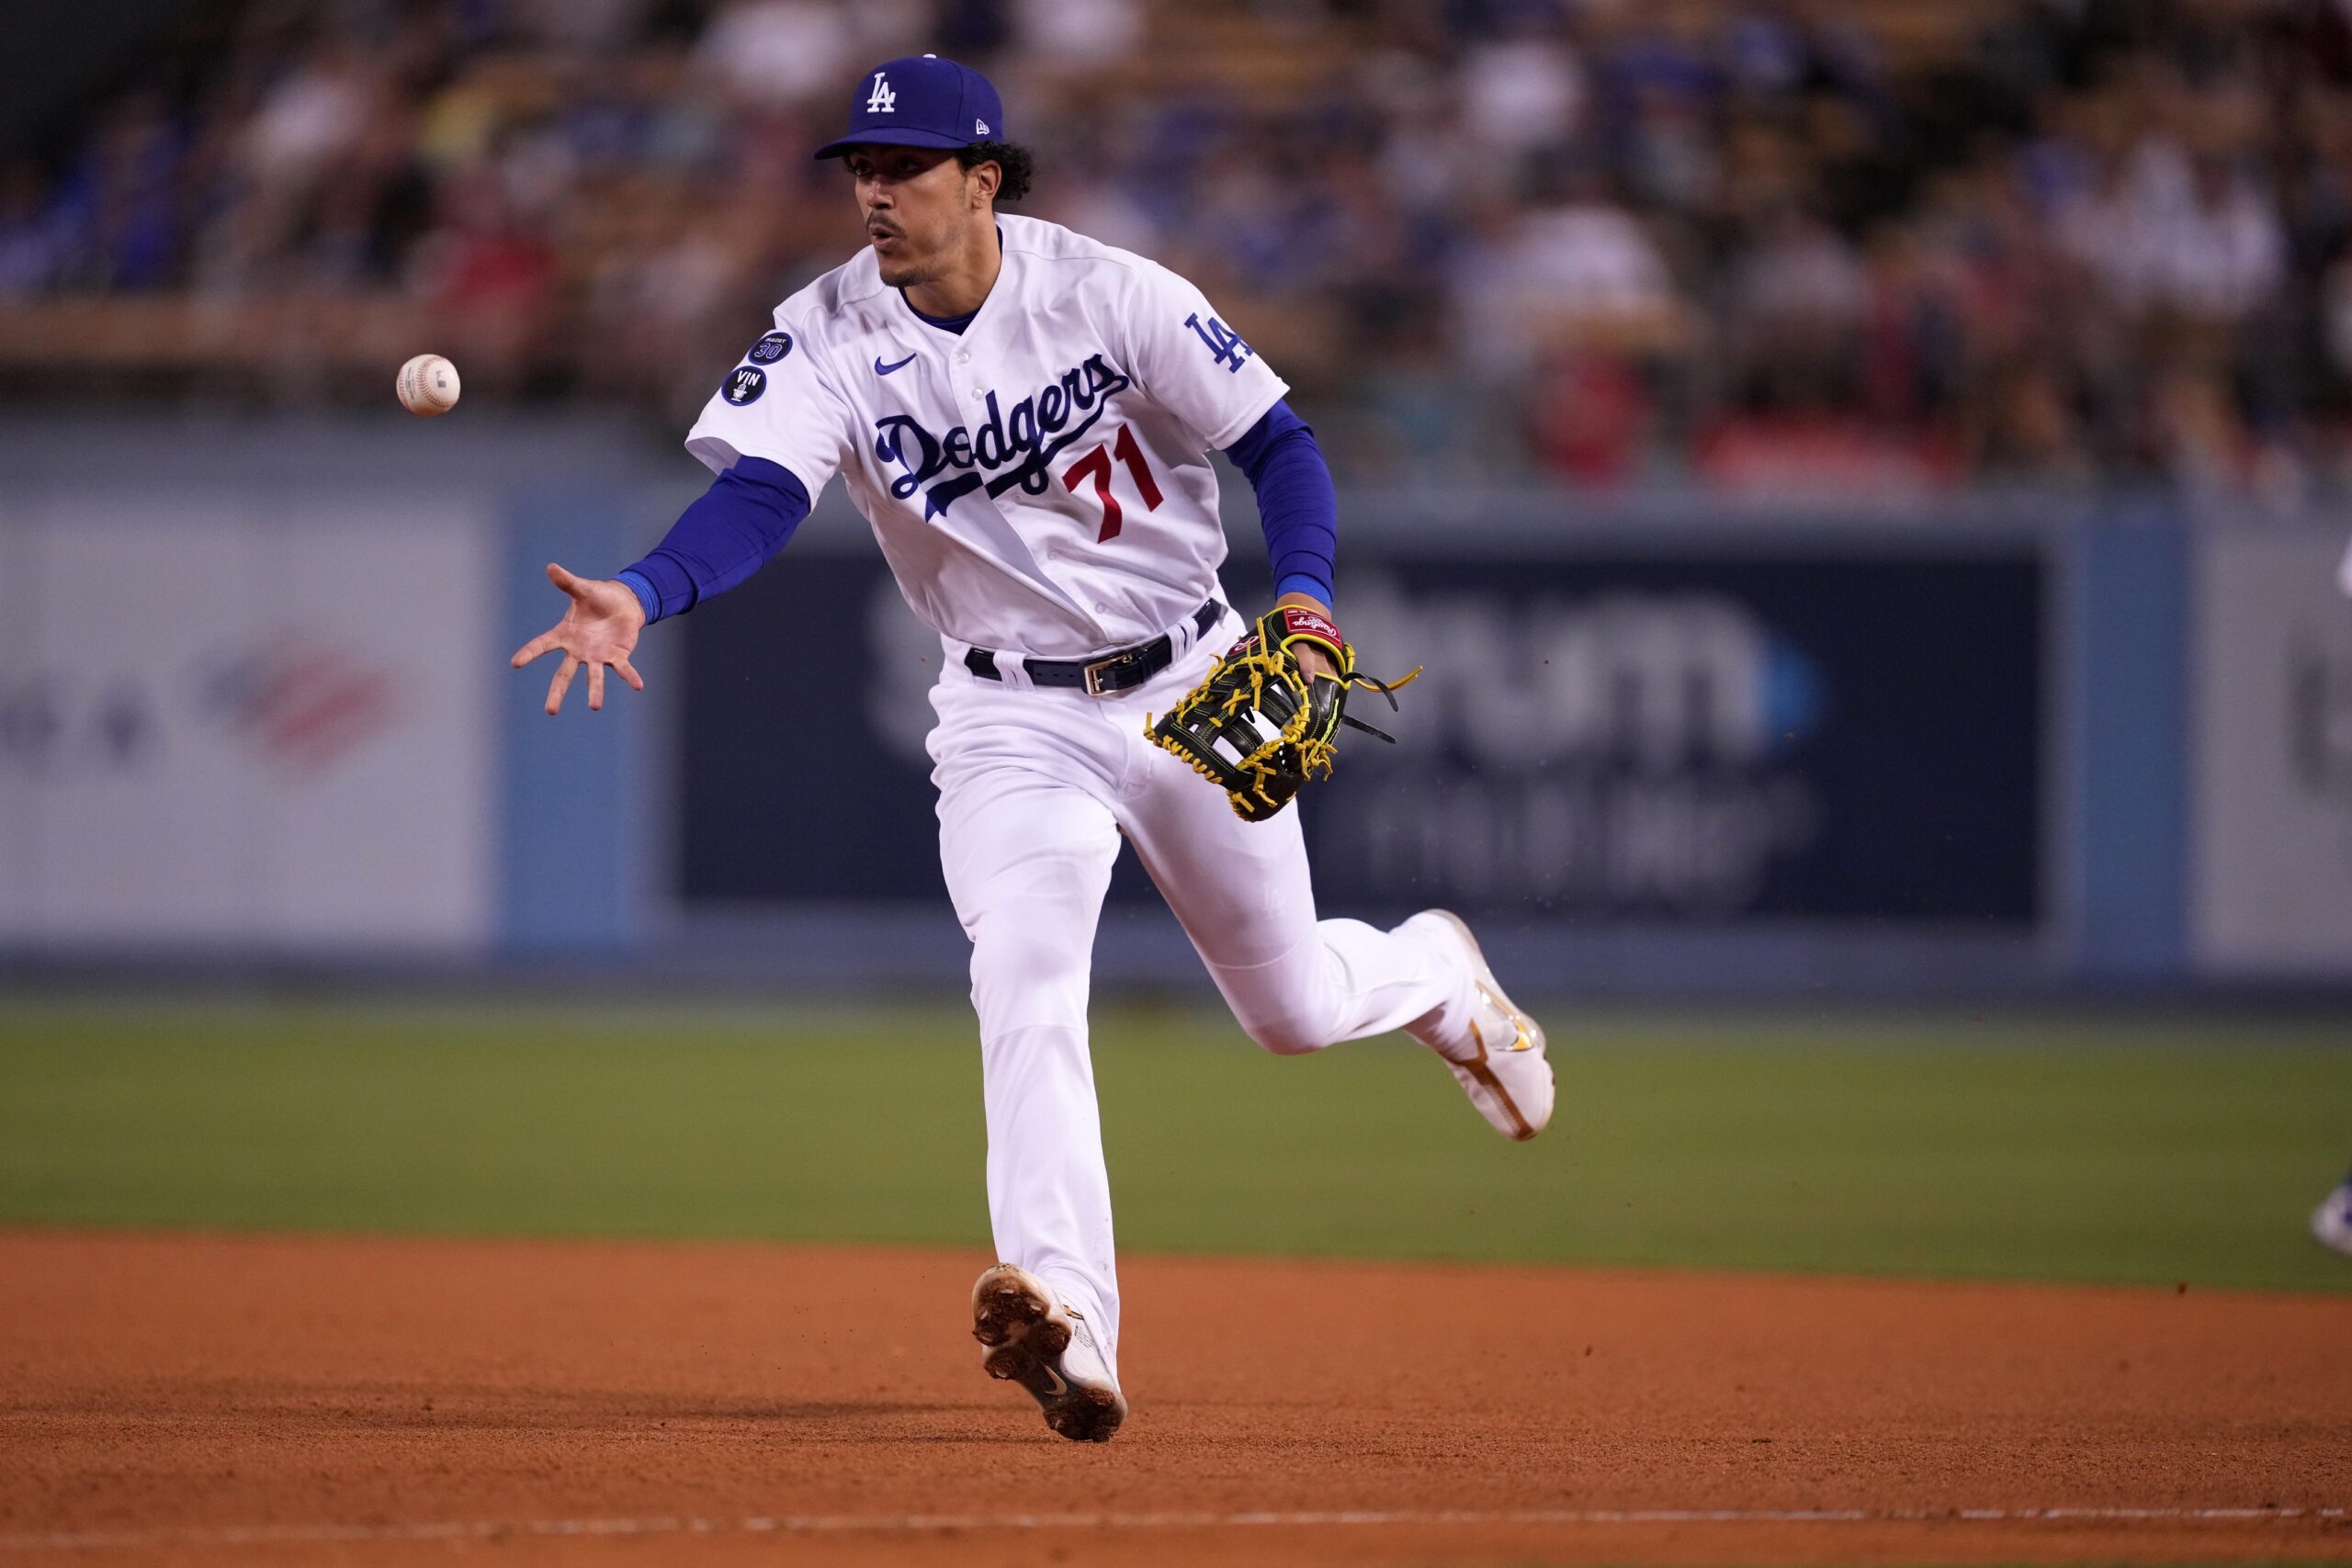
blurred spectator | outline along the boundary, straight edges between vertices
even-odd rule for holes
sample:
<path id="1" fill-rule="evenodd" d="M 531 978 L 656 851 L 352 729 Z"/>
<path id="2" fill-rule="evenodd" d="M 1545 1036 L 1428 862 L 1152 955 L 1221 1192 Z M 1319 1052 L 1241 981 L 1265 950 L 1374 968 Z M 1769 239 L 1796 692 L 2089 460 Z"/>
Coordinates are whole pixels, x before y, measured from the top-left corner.
<path id="1" fill-rule="evenodd" d="M 2275 207 L 2256 180 L 2215 156 L 2193 161 L 2167 139 L 2152 137 L 2143 141 L 2099 183 L 2062 203 L 2059 231 L 2071 252 L 2100 276 L 2114 300 L 2129 310 L 2170 308 L 2200 318 L 2226 320 L 2241 317 L 2268 297 L 2281 280 L 2284 241 Z"/>
<path id="2" fill-rule="evenodd" d="M 1524 375 L 1552 348 L 1566 345 L 1631 348 L 1660 345 L 1671 333 L 1678 303 L 1668 266 L 1634 213 L 1608 197 L 1589 170 L 1572 175 L 1559 201 L 1525 210 L 1495 206 L 1483 214 L 1482 231 L 1464 246 L 1452 280 L 1461 328 L 1461 361 L 1476 378 L 1492 382 Z"/>
<path id="3" fill-rule="evenodd" d="M 243 139 L 244 164 L 253 179 L 266 185 L 293 185 L 314 177 L 352 147 L 363 129 L 374 95 L 374 84 L 365 80 L 342 44 L 330 37 L 288 71 L 266 96 L 250 122 Z"/>
<path id="4" fill-rule="evenodd" d="M 1851 245 L 1824 224 L 1792 207 L 1776 215 L 1763 235 L 1745 252 L 1729 279 L 1729 304 L 1741 379 L 1754 400 L 1780 406 L 1827 407 L 1854 401 L 1854 373 L 1860 367 L 1860 330 L 1867 301 L 1866 275 Z"/>
<path id="5" fill-rule="evenodd" d="M 21 299 L 41 293 L 56 280 L 60 250 L 39 168 L 28 160 L 20 159 L 0 165 L 0 298 Z"/>
<path id="6" fill-rule="evenodd" d="M 1476 45 L 1465 52 L 1458 78 L 1464 128 L 1473 139 L 1492 150 L 1509 153 L 1563 145 L 1578 128 L 1585 91 L 1577 58 L 1560 39 L 1531 31 L 1529 35 Z"/>
<path id="7" fill-rule="evenodd" d="M 1642 457 L 1655 411 L 1652 398 L 1638 375 L 1623 360 L 1604 355 L 1569 353 L 1552 358 L 1537 379 L 1531 434 L 1536 459 L 1544 470 L 1584 487 L 1615 488 L 1631 479 Z"/>
<path id="8" fill-rule="evenodd" d="M 1014 10 L 1018 54 L 1027 63 L 1048 70 L 1081 71 L 1114 67 L 1136 55 L 1146 40 L 1146 18 L 1140 0 L 1020 0 Z"/>
<path id="9" fill-rule="evenodd" d="M 850 73 L 869 62 L 859 52 L 847 8 L 823 0 L 739 0 L 714 17 L 696 50 L 700 62 L 746 104 L 791 106 L 820 97 L 838 98 Z"/>

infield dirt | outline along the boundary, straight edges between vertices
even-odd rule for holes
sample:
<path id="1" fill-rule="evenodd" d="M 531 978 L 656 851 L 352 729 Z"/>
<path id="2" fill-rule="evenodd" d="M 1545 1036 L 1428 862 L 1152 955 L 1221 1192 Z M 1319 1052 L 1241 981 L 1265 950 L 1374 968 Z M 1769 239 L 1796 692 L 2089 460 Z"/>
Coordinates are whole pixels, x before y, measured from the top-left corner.
<path id="1" fill-rule="evenodd" d="M 964 1309 L 980 1254 L 770 1247 L 17 1234 L 0 1236 L 0 1562 L 681 1563 L 1440 1563 L 2352 1559 L 2352 1299 L 2213 1292 L 1519 1269 L 1136 1258 L 1126 1262 L 1124 1374 L 1136 1414 L 1113 1445 L 1076 1447 L 1049 1436 L 1022 1395 L 981 1378 Z"/>

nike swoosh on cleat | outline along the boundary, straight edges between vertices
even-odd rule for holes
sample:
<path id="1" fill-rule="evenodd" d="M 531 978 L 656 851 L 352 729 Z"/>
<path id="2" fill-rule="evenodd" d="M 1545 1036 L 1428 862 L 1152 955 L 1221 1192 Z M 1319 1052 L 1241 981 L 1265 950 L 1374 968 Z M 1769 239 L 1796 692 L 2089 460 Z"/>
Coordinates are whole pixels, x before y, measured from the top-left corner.
<path id="1" fill-rule="evenodd" d="M 885 365 L 878 355 L 875 362 L 875 370 L 877 376 L 888 376 L 903 367 L 913 360 L 916 355 L 910 354 L 905 357 L 892 364 Z"/>
<path id="2" fill-rule="evenodd" d="M 1046 1392 L 1050 1396 L 1058 1397 L 1068 1392 L 1069 1385 L 1055 1370 L 1040 1361 L 1036 1369 L 1050 1384 Z"/>

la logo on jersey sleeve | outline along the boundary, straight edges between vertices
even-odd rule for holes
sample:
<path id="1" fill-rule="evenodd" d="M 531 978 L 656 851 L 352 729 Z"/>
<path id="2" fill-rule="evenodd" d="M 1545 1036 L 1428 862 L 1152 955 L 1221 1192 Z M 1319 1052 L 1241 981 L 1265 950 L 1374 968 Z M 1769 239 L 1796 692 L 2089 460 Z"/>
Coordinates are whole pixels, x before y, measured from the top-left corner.
<path id="1" fill-rule="evenodd" d="M 1210 350 L 1214 363 L 1225 367 L 1229 373 L 1238 373 L 1254 354 L 1253 348 L 1235 331 L 1212 313 L 1204 323 L 1196 312 L 1187 316 L 1184 324 L 1193 332 Z"/>

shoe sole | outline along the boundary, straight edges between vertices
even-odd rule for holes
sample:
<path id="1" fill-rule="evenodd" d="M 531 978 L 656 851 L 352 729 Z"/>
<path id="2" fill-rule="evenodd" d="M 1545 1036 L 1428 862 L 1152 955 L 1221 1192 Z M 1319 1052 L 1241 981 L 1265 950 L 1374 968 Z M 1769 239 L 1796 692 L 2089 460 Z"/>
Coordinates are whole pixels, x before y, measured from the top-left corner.
<path id="1" fill-rule="evenodd" d="M 983 1369 L 991 1379 L 1018 1382 L 1038 1403 L 1049 1429 L 1072 1441 L 1106 1442 L 1117 1432 L 1126 1414 L 1125 1401 L 1114 1387 L 1070 1380 L 1064 1373 L 1062 1359 L 1073 1337 L 1066 1309 L 1057 1309 L 1031 1279 L 1016 1268 L 1001 1264 L 985 1272 L 974 1289 L 974 1337 L 984 1348 Z"/>
<path id="2" fill-rule="evenodd" d="M 1548 1066 L 1548 1041 L 1539 1023 L 1513 1004 L 1501 988 L 1483 955 L 1482 948 L 1467 923 L 1451 911 L 1440 908 L 1427 911 L 1451 924 L 1471 953 L 1478 986 L 1532 1043 L 1532 1049 L 1544 1055 Z M 1476 1061 L 1450 1063 L 1473 1076 L 1509 1114 L 1514 1126 L 1508 1135 L 1514 1141 L 1530 1141 L 1544 1129 L 1531 1123 L 1487 1064 L 1488 1046 L 1473 1023 L 1472 1032 L 1481 1049 Z"/>

